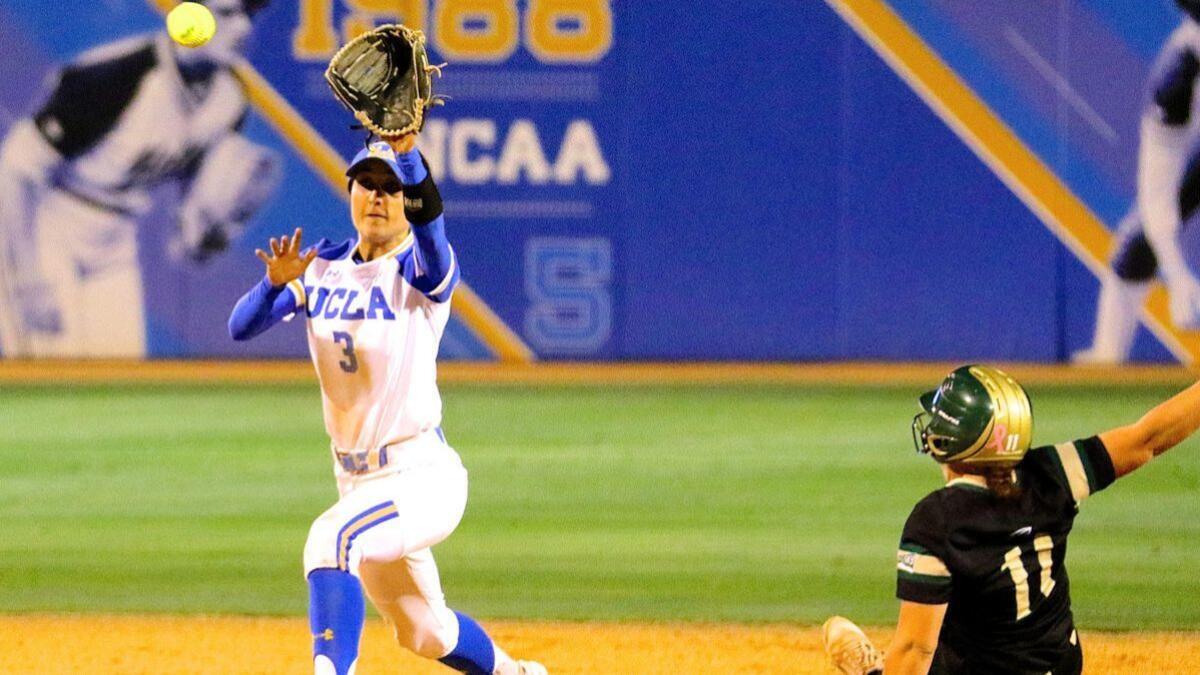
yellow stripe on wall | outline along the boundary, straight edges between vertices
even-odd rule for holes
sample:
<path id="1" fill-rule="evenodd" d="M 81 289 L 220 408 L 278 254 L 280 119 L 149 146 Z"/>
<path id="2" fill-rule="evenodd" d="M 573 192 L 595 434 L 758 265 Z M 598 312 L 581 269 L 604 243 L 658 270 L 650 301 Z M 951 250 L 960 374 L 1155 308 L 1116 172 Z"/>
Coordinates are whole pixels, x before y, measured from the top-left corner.
<path id="1" fill-rule="evenodd" d="M 346 198 L 345 160 L 324 139 L 270 84 L 257 70 L 247 63 L 235 67 L 235 73 L 244 86 L 249 100 L 310 165 L 333 189 L 336 194 Z M 461 280 L 455 291 L 457 297 L 452 306 L 454 312 L 480 340 L 502 362 L 528 363 L 536 360 L 535 354 L 465 282 Z M 177 4 L 173 0 L 147 0 L 164 14 Z"/>
<path id="2" fill-rule="evenodd" d="M 248 99 L 276 128 L 278 132 L 292 144 L 299 153 L 339 196 L 346 197 L 346 162 L 303 117 L 299 115 L 256 69 L 244 62 L 234 68 L 235 73 L 244 86 Z"/>
<path id="3" fill-rule="evenodd" d="M 1099 279 L 1107 274 L 1107 260 L 1112 247 L 1112 235 L 1100 219 L 1016 135 L 894 11 L 884 0 L 825 0 L 848 23 L 972 150 Z M 1200 359 L 1200 333 L 1179 330 L 1170 322 L 1167 295 L 1161 284 L 1156 284 L 1148 297 L 1143 313 L 1146 325 L 1175 356 L 1188 364 Z"/>
<path id="4" fill-rule="evenodd" d="M 493 350 L 500 361 L 514 363 L 530 363 L 536 360 L 535 354 L 490 308 L 471 288 L 461 282 L 454 292 L 460 301 L 456 306 L 460 318 Z"/>

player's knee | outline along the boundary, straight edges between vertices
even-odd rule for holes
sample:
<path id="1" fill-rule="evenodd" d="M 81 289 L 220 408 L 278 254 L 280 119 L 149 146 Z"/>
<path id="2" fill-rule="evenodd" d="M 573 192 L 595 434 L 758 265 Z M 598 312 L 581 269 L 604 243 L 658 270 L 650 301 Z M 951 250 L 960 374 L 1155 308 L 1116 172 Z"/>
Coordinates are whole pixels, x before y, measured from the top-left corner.
<path id="1" fill-rule="evenodd" d="M 338 532 L 323 517 L 317 519 L 310 528 L 303 555 L 304 573 L 306 577 L 315 569 L 328 568 L 335 568 L 339 566 L 336 554 L 337 548 L 336 536 Z"/>

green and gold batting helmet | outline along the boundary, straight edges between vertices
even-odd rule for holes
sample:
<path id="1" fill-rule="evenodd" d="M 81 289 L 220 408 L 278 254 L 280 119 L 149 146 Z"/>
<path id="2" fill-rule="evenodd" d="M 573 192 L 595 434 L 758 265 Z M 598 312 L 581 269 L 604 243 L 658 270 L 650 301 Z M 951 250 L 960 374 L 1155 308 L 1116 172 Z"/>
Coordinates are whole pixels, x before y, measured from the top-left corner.
<path id="1" fill-rule="evenodd" d="M 1032 439 L 1032 410 L 1028 395 L 1017 381 L 998 369 L 981 365 L 967 365 L 956 369 L 946 377 L 937 389 L 920 396 L 921 412 L 915 416 L 912 425 L 913 436 L 918 452 L 931 454 L 938 463 L 961 463 L 976 466 L 997 466 L 1014 465 L 1021 460 L 1030 447 Z"/>

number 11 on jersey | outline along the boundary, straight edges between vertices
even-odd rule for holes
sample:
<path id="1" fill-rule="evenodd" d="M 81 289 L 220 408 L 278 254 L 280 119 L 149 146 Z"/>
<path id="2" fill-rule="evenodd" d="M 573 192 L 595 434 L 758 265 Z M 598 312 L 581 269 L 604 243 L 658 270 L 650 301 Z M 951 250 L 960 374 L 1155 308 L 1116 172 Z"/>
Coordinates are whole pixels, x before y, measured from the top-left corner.
<path id="1" fill-rule="evenodd" d="M 1021 559 L 1022 552 L 1020 547 L 1015 547 L 1008 551 L 1001 569 L 1009 572 L 1014 584 L 1016 599 L 1016 620 L 1020 620 L 1031 614 L 1028 574 Z M 1040 591 L 1043 598 L 1049 597 L 1055 586 L 1052 574 L 1053 561 L 1052 557 L 1053 541 L 1049 535 L 1040 535 L 1034 539 L 1033 543 L 1038 559 L 1038 564 L 1041 570 Z"/>

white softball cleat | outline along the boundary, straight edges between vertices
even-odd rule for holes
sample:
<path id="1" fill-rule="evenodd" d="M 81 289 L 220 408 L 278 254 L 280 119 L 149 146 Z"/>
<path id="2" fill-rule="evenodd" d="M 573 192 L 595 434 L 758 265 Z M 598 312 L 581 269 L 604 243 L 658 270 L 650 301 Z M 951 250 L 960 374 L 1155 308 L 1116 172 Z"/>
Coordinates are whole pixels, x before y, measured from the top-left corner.
<path id="1" fill-rule="evenodd" d="M 845 675 L 864 675 L 883 672 L 883 660 L 880 653 L 861 629 L 851 621 L 841 616 L 833 616 L 825 622 L 822 628 L 822 639 L 825 651 L 832 664 Z"/>
<path id="2" fill-rule="evenodd" d="M 517 662 L 520 670 L 520 675 L 548 675 L 547 669 L 541 664 L 537 662 L 521 660 Z"/>

